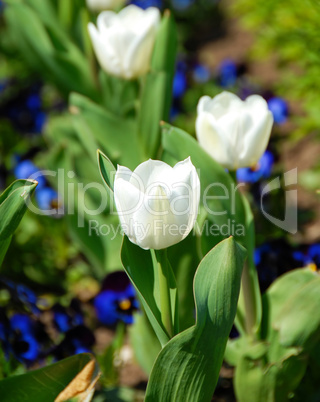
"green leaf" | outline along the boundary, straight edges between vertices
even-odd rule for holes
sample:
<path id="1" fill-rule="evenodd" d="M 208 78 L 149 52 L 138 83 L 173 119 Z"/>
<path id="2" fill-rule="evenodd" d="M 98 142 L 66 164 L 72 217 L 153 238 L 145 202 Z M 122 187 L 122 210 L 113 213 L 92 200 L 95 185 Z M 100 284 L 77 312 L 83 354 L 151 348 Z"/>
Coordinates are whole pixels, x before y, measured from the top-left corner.
<path id="1" fill-rule="evenodd" d="M 169 119 L 172 95 L 172 84 L 174 75 L 177 46 L 177 34 L 174 19 L 170 12 L 165 12 L 158 32 L 151 62 L 151 72 L 147 75 L 142 92 L 139 116 L 139 134 L 146 153 L 150 158 L 156 158 L 160 142 L 160 121 Z"/>
<path id="2" fill-rule="evenodd" d="M 92 159 L 96 160 L 96 149 L 99 148 L 107 155 L 108 155 L 113 163 L 119 163 L 133 169 L 143 161 L 144 157 L 141 150 L 141 146 L 138 141 L 136 121 L 132 118 L 120 119 L 118 116 L 111 113 L 95 103 L 91 100 L 79 94 L 73 93 L 70 97 L 69 102 L 75 114 L 74 118 L 78 120 L 77 131 L 78 135 L 84 147 L 90 151 Z M 92 146 L 85 141 L 86 137 L 93 138 L 97 145 Z M 78 129 L 84 130 L 79 134 Z"/>
<path id="3" fill-rule="evenodd" d="M 221 229 L 223 226 L 230 227 L 230 221 L 235 230 L 228 234 L 233 235 L 238 242 L 245 246 L 248 252 L 248 271 L 250 290 L 252 297 L 251 304 L 253 320 L 253 332 L 257 333 L 260 327 L 262 311 L 261 308 L 261 299 L 257 273 L 254 265 L 253 256 L 254 246 L 255 240 L 253 216 L 248 202 L 242 195 L 233 180 L 223 167 L 211 158 L 193 137 L 182 130 L 163 122 L 162 128 L 163 130 L 162 143 L 164 150 L 178 161 L 180 161 L 190 156 L 193 163 L 198 170 L 201 186 L 201 203 L 205 208 L 209 221 L 214 223 Z M 244 305 L 243 298 L 241 294 L 239 305 L 239 310 L 237 314 L 237 322 L 239 329 L 242 333 L 246 332 Z M 219 236 L 208 236 L 204 233 L 201 239 L 201 245 L 205 252 L 219 241 L 221 237 L 221 232 Z"/>
<path id="4" fill-rule="evenodd" d="M 129 329 L 130 343 L 134 351 L 135 358 L 146 374 L 150 375 L 152 368 L 157 356 L 161 350 L 161 346 L 155 333 L 145 313 L 143 311 L 135 314 L 134 319 L 134 325 L 130 326 Z"/>
<path id="5" fill-rule="evenodd" d="M 307 282 L 306 284 L 301 285 L 300 290 L 291 294 L 286 304 L 282 305 L 281 309 L 273 321 L 273 325 L 275 329 L 279 330 L 280 339 L 280 343 L 285 346 L 301 346 L 306 350 L 313 348 L 316 343 L 320 341 L 320 317 L 315 312 L 320 303 L 320 278 L 318 274 L 315 279 Z"/>
<path id="6" fill-rule="evenodd" d="M 10 377 L 7 379 L 0 381 L 0 387 L 1 401 L 6 402 L 24 402 L 28 400 L 33 402 L 54 401 L 62 391 L 66 389 L 72 380 L 78 381 L 79 391 L 85 391 L 93 385 L 98 375 L 98 370 L 92 355 L 85 353 L 71 357 L 49 366 L 37 370 L 31 371 L 26 374 Z M 72 393 L 72 389 L 69 388 L 70 394 L 68 400 L 77 394 Z M 84 368 L 86 376 L 80 374 Z M 61 401 L 67 399 L 59 399 Z"/>
<path id="7" fill-rule="evenodd" d="M 121 258 L 123 266 L 133 284 L 137 290 L 141 301 L 152 326 L 161 344 L 164 345 L 168 342 L 170 338 L 162 322 L 160 307 L 160 293 L 158 272 L 156 272 L 156 266 L 153 262 L 151 255 L 150 250 L 144 250 L 130 242 L 128 238 L 124 236 L 121 253 Z M 171 304 L 176 314 L 176 305 L 177 291 L 175 281 L 173 276 L 168 278 L 169 281 Z M 176 328 L 178 318 L 175 314 L 174 322 Z"/>
<path id="8" fill-rule="evenodd" d="M 0 241 L 3 241 L 12 235 L 14 231 L 15 231 L 27 209 L 31 194 L 33 193 L 38 183 L 32 180 L 17 180 L 10 185 L 0 196 L 0 214 L 1 218 L 0 231 Z"/>
<path id="9" fill-rule="evenodd" d="M 46 11 L 43 7 L 40 12 L 23 2 L 10 2 L 4 11 L 5 17 L 9 32 L 13 39 L 15 45 L 20 52 L 27 63 L 36 71 L 43 75 L 49 80 L 54 82 L 62 93 L 66 95 L 71 91 L 78 91 L 95 99 L 99 98 L 89 66 L 89 62 L 60 26 L 56 17 L 53 13 L 49 19 Z M 28 24 L 24 23 L 28 20 Z"/>
<path id="10" fill-rule="evenodd" d="M 258 276 L 254 261 L 255 239 L 254 217 L 249 203 L 246 197 L 243 194 L 242 199 L 245 212 L 245 236 L 242 244 L 246 247 L 248 254 L 248 262 L 244 269 L 236 318 L 236 325 L 240 333 L 243 334 L 246 332 L 256 334 L 259 340 L 259 333 L 261 328 L 262 312 L 262 304 L 261 295 Z"/>
<path id="11" fill-rule="evenodd" d="M 277 362 L 273 362 L 268 364 L 264 364 L 264 360 L 253 359 L 245 354 L 240 359 L 236 368 L 234 381 L 237 400 L 239 402 L 281 402 L 290 401 L 295 390 L 300 383 L 302 378 L 305 373 L 307 359 L 296 350 L 288 350 L 287 355 Z"/>
<path id="12" fill-rule="evenodd" d="M 1 266 L 4 259 L 6 253 L 8 249 L 11 242 L 11 236 L 10 236 L 4 240 L 0 241 L 0 266 Z"/>
<path id="13" fill-rule="evenodd" d="M 98 150 L 97 151 L 98 164 L 101 176 L 104 182 L 108 189 L 110 189 L 113 193 L 115 174 L 116 170 L 114 166 L 110 160 L 102 151 Z"/>
<path id="14" fill-rule="evenodd" d="M 319 276 L 308 268 L 304 268 L 300 269 L 296 269 L 279 277 L 276 281 L 274 281 L 263 296 L 262 300 L 263 304 L 263 314 L 261 335 L 266 340 L 271 334 L 273 330 L 273 324 L 276 318 L 280 313 L 283 308 L 287 305 L 289 306 L 292 298 L 298 299 L 300 290 L 308 283 L 317 279 Z"/>
<path id="15" fill-rule="evenodd" d="M 155 363 L 147 388 L 146 401 L 165 401 L 169 402 L 200 401 L 210 401 L 212 397 L 218 378 L 228 337 L 234 320 L 240 287 L 241 272 L 246 252 L 242 247 L 235 242 L 233 238 L 229 238 L 220 243 L 206 255 L 199 265 L 194 281 L 194 292 L 196 304 L 196 324 L 173 338 L 165 346 L 160 353 Z"/>

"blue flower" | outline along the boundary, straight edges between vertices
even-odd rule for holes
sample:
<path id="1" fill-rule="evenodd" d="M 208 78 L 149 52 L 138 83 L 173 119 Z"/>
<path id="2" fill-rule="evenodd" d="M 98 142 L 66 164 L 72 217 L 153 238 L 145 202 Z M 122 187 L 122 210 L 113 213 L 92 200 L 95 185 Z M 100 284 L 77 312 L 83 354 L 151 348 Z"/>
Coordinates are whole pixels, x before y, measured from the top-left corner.
<path id="1" fill-rule="evenodd" d="M 271 283 L 278 277 L 286 272 L 299 267 L 299 263 L 294 259 L 292 247 L 283 239 L 276 239 L 271 242 L 265 243 L 255 249 L 254 256 L 254 260 L 257 270 L 259 279 L 260 287 L 262 291 L 266 290 Z"/>
<path id="2" fill-rule="evenodd" d="M 261 246 L 256 248 L 254 251 L 254 262 L 257 267 L 262 261 L 262 258 L 263 254 L 267 253 L 271 251 L 271 246 L 267 243 L 262 245 Z"/>
<path id="3" fill-rule="evenodd" d="M 95 298 L 93 302 L 98 320 L 103 324 L 109 326 L 115 325 L 118 321 L 122 321 L 127 324 L 133 324 L 133 312 L 138 309 L 138 304 L 135 291 L 126 274 L 122 271 L 118 271 L 108 275 L 105 280 L 101 291 Z"/>
<path id="4" fill-rule="evenodd" d="M 53 305 L 53 317 L 55 325 L 60 332 L 65 333 L 73 328 L 84 324 L 83 316 L 82 313 L 79 301 L 74 298 L 71 302 L 69 307 L 67 309 L 59 304 Z"/>
<path id="5" fill-rule="evenodd" d="M 172 0 L 171 2 L 174 9 L 178 10 L 179 11 L 183 11 L 188 9 L 193 3 L 194 5 L 195 0 Z"/>
<path id="6" fill-rule="evenodd" d="M 305 267 L 309 266 L 312 270 L 316 270 L 320 268 L 320 246 L 319 242 L 314 244 L 307 247 L 305 246 L 298 249 L 293 252 L 293 256 L 299 267 Z"/>
<path id="7" fill-rule="evenodd" d="M 310 246 L 308 252 L 310 259 L 318 266 L 316 267 L 320 267 L 320 243 L 317 243 Z"/>
<path id="8" fill-rule="evenodd" d="M 52 353 L 58 361 L 59 360 L 75 354 L 84 353 L 88 353 L 92 351 L 92 348 L 95 343 L 95 339 L 94 335 L 90 329 L 83 325 L 80 325 L 66 332 L 65 337 L 59 345 L 54 349 Z"/>
<path id="9" fill-rule="evenodd" d="M 185 63 L 181 62 L 180 61 L 177 65 L 176 71 L 174 76 L 173 85 L 173 96 L 175 99 L 180 98 L 182 97 L 187 89 L 188 86 L 186 74 L 186 67 Z"/>
<path id="10" fill-rule="evenodd" d="M 210 80 L 211 74 L 210 69 L 206 66 L 201 64 L 197 64 L 193 70 L 193 78 L 195 82 L 200 83 L 204 83 Z"/>
<path id="11" fill-rule="evenodd" d="M 47 119 L 47 116 L 44 112 L 40 111 L 39 111 L 35 114 L 34 119 L 34 130 L 32 130 L 36 133 L 41 133 L 42 131 L 42 129 L 45 124 Z"/>
<path id="12" fill-rule="evenodd" d="M 17 179 L 28 179 L 31 175 L 33 179 L 38 181 L 38 184 L 37 189 L 39 189 L 45 186 L 46 184 L 46 180 L 44 176 L 42 174 L 40 169 L 35 166 L 31 160 L 23 160 L 19 162 L 15 166 L 14 170 L 14 174 Z"/>
<path id="13" fill-rule="evenodd" d="M 160 9 L 162 9 L 163 4 L 162 0 L 134 0 L 130 1 L 130 4 L 133 4 L 143 9 L 146 9 L 150 7 L 156 7 Z"/>
<path id="14" fill-rule="evenodd" d="M 41 109 L 42 103 L 40 97 L 38 93 L 34 93 L 30 95 L 29 95 L 26 101 L 26 105 L 29 110 L 34 111 L 39 111 L 37 110 Z"/>
<path id="15" fill-rule="evenodd" d="M 4 91 L 6 88 L 8 84 L 8 81 L 6 80 L 0 80 L 0 93 Z M 0 3 L 0 12 L 1 10 L 1 1 Z"/>
<path id="16" fill-rule="evenodd" d="M 289 111 L 287 102 L 283 99 L 279 97 L 274 97 L 268 100 L 268 105 L 269 109 L 272 113 L 274 118 L 274 121 L 279 124 L 282 124 L 286 122 L 289 114 Z"/>
<path id="17" fill-rule="evenodd" d="M 40 357 L 41 351 L 41 346 L 37 338 L 36 333 L 36 324 L 28 315 L 24 314 L 16 314 L 11 317 L 10 322 L 10 350 L 18 360 L 24 363 L 29 364 L 34 362 Z"/>
<path id="18" fill-rule="evenodd" d="M 12 281 L 2 277 L 0 280 L 7 288 L 11 295 L 11 299 L 21 302 L 24 306 L 34 314 L 38 314 L 40 311 L 37 305 L 38 299 L 35 293 L 28 287 L 22 284 L 17 284 Z"/>
<path id="19" fill-rule="evenodd" d="M 261 179 L 270 178 L 274 162 L 274 157 L 271 151 L 266 150 L 262 156 L 259 161 L 255 168 L 241 168 L 237 170 L 236 174 L 238 182 L 251 183 L 255 183 Z"/>
<path id="20" fill-rule="evenodd" d="M 226 59 L 219 65 L 218 70 L 218 74 L 219 82 L 222 87 L 230 87 L 234 85 L 235 85 L 238 76 L 237 67 L 235 63 L 232 60 Z"/>
<path id="21" fill-rule="evenodd" d="M 35 193 L 35 195 L 39 208 L 44 211 L 58 210 L 60 205 L 59 197 L 57 192 L 53 189 L 50 187 L 45 187 L 38 189 Z"/>

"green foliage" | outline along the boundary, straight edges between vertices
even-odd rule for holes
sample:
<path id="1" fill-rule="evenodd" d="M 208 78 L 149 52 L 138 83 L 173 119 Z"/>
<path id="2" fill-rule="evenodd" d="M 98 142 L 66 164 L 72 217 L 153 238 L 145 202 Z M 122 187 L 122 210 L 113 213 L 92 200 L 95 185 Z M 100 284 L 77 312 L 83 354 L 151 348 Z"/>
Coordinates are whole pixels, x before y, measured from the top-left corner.
<path id="1" fill-rule="evenodd" d="M 28 203 L 32 194 L 34 191 L 38 183 L 31 180 L 17 180 L 10 185 L 0 196 L 0 214 L 1 218 L 0 233 L 0 266 L 10 244 L 12 234 L 13 234 L 20 222 L 27 209 Z"/>
<path id="2" fill-rule="evenodd" d="M 161 292 L 159 280 L 158 266 L 149 250 L 144 250 L 130 242 L 128 238 L 124 236 L 121 253 L 121 257 L 123 266 L 136 289 L 147 315 L 158 338 L 161 344 L 164 345 L 169 341 L 170 335 L 167 330 L 161 316 Z M 174 276 L 170 268 L 167 279 L 168 281 L 172 310 L 172 321 L 176 330 L 178 327 L 177 294 L 177 289 Z"/>
<path id="3" fill-rule="evenodd" d="M 175 68 L 175 63 L 177 44 L 177 34 L 174 19 L 170 13 L 166 12 L 162 20 L 157 37 L 151 63 L 151 71 L 146 78 L 142 93 L 138 125 L 140 138 L 143 146 L 147 154 L 152 158 L 156 158 L 160 143 L 160 121 L 169 119 L 169 114 L 171 105 L 172 91 L 172 85 Z"/>
<path id="4" fill-rule="evenodd" d="M 85 367 L 93 361 L 93 356 L 89 354 L 80 354 L 66 359 L 54 364 L 22 375 L 16 376 L 0 381 L 0 386 L 1 400 L 5 402 L 12 402 L 10 401 L 22 402 L 29 400 L 35 402 L 42 402 L 46 400 L 54 400 Z M 86 385 L 85 391 L 95 379 L 98 375 L 98 367 L 95 365 L 94 369 L 90 369 L 87 377 L 82 378 L 82 382 L 80 381 L 79 389 L 83 388 L 84 384 Z M 76 394 L 71 394 L 68 399 Z"/>
<path id="5" fill-rule="evenodd" d="M 89 63 L 85 56 L 81 51 L 72 41 L 66 31 L 62 28 L 56 13 L 47 0 L 43 0 L 42 5 L 40 8 L 26 2 L 11 0 L 5 10 L 5 18 L 9 31 L 12 45 L 16 47 L 30 67 L 42 75 L 49 81 L 54 83 L 63 95 L 67 96 L 72 91 L 77 91 L 98 100 L 98 95 L 96 87 Z M 28 24 L 24 23 L 28 20 Z"/>
<path id="6" fill-rule="evenodd" d="M 232 364 L 236 365 L 235 382 L 237 397 L 240 402 L 245 401 L 284 401 L 291 400 L 294 395 L 299 392 L 299 385 L 305 376 L 311 375 L 314 368 L 312 362 L 314 350 L 319 346 L 319 336 L 320 322 L 316 318 L 310 319 L 314 305 L 320 292 L 320 280 L 319 275 L 308 268 L 295 270 L 282 276 L 274 282 L 263 296 L 263 315 L 261 331 L 261 341 L 253 343 L 250 338 L 244 337 L 229 342 L 226 358 Z M 315 396 L 316 391 L 312 388 L 307 392 L 311 399 Z M 253 390 L 248 395 L 248 389 Z"/>
<path id="7" fill-rule="evenodd" d="M 248 269 L 245 270 L 245 274 L 249 277 L 252 289 L 246 291 L 253 295 L 253 300 L 247 300 L 247 306 L 251 305 L 251 318 L 244 317 L 245 313 L 246 293 L 241 293 L 237 318 L 238 329 L 243 332 L 247 330 L 245 320 L 249 320 L 247 325 L 253 333 L 258 333 L 261 320 L 261 299 L 257 275 L 253 259 L 253 254 L 255 242 L 255 237 L 252 212 L 248 203 L 238 190 L 235 183 L 223 167 L 213 160 L 198 143 L 194 138 L 182 130 L 164 123 L 162 126 L 163 131 L 162 142 L 164 150 L 176 160 L 182 160 L 190 156 L 193 164 L 200 172 L 200 180 L 202 192 L 202 197 L 200 201 L 203 205 L 205 218 L 210 222 L 219 226 L 228 225 L 231 218 L 236 226 L 238 223 L 243 230 L 234 233 L 236 240 L 246 247 L 248 251 Z M 201 236 L 201 248 L 204 253 L 208 252 L 211 248 L 221 240 L 221 236 L 214 236 L 204 232 Z"/>
<path id="8" fill-rule="evenodd" d="M 266 58 L 275 54 L 278 65 L 282 72 L 281 79 L 276 82 L 279 92 L 289 100 L 298 100 L 303 106 L 307 116 L 299 120 L 298 132 L 305 133 L 313 129 L 318 131 L 320 123 L 318 108 L 320 97 L 319 92 L 313 89 L 320 86 L 320 64 L 318 28 L 320 21 L 320 6 L 318 0 L 309 0 L 302 2 L 298 0 L 284 1 L 271 0 L 267 2 L 260 0 L 239 0 L 233 3 L 231 10 L 241 16 L 244 26 L 253 32 L 255 38 L 253 53 L 256 59 Z"/>
<path id="9" fill-rule="evenodd" d="M 217 382 L 227 341 L 235 316 L 240 286 L 241 273 L 246 253 L 244 249 L 235 242 L 232 237 L 220 243 L 204 257 L 197 270 L 194 280 L 194 294 L 196 306 L 196 324 L 173 338 L 161 351 L 155 363 L 147 388 L 146 401 L 210 401 Z"/>

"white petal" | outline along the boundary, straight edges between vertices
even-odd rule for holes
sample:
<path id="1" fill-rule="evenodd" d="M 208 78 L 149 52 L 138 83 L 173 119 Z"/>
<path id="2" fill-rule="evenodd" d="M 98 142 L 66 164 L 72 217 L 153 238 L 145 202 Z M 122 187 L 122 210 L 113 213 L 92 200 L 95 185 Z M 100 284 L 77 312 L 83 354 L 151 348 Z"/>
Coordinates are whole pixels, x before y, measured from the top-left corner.
<path id="1" fill-rule="evenodd" d="M 232 93 L 225 91 L 220 94 L 214 97 L 208 105 L 207 111 L 211 113 L 217 120 L 224 116 L 230 112 L 237 111 L 243 107 L 243 103 L 239 97 Z"/>
<path id="2" fill-rule="evenodd" d="M 245 103 L 248 108 L 249 106 L 251 110 L 255 109 L 256 110 L 263 110 L 267 111 L 268 109 L 268 105 L 265 99 L 259 95 L 250 95 L 250 96 L 246 98 Z"/>
<path id="3" fill-rule="evenodd" d="M 145 190 L 151 185 L 156 184 L 154 183 L 161 184 L 169 183 L 172 176 L 172 167 L 162 161 L 149 159 L 148 161 L 142 163 L 135 169 L 133 173 L 139 177 L 145 188 Z"/>
<path id="4" fill-rule="evenodd" d="M 267 147 L 269 141 L 273 123 L 273 117 L 271 111 L 258 111 L 254 124 L 251 128 L 246 134 L 244 141 L 243 148 L 245 151 L 240 157 L 239 167 L 248 167 L 256 165 Z"/>
<path id="5" fill-rule="evenodd" d="M 182 240 L 183 236 L 179 231 L 179 226 L 175 216 L 171 211 L 169 199 L 167 197 L 166 190 L 159 185 L 154 192 L 145 196 L 143 206 L 134 213 L 134 221 L 138 223 L 141 236 L 137 239 L 140 247 L 147 249 L 151 248 L 156 249 L 163 249 L 177 243 Z"/>
<path id="6" fill-rule="evenodd" d="M 228 169 L 232 169 L 234 165 L 235 161 L 234 149 L 231 147 L 223 128 L 218 124 L 213 116 L 206 112 L 202 112 L 204 113 L 199 114 L 196 121 L 196 132 L 199 143 L 204 150 L 215 160 L 221 164 Z"/>
<path id="7" fill-rule="evenodd" d="M 103 70 L 114 75 L 118 75 L 120 67 L 119 61 L 114 52 L 112 47 L 104 38 L 98 31 L 92 22 L 88 24 L 88 29 L 91 39 L 96 56 Z"/>
<path id="8" fill-rule="evenodd" d="M 126 181 L 130 181 L 131 177 L 133 173 L 130 169 L 124 166 L 119 165 L 118 164 L 116 173 L 115 178 L 115 180 L 120 179 L 120 178 Z"/>
<path id="9" fill-rule="evenodd" d="M 123 62 L 124 71 L 126 71 L 128 78 L 132 78 L 140 76 L 148 72 L 150 68 L 150 63 L 156 37 L 158 27 L 160 20 L 160 13 L 158 9 L 154 8 L 150 8 L 146 10 L 146 15 L 143 24 L 143 30 L 140 26 L 140 32 L 131 38 L 131 42 L 128 46 L 126 55 Z"/>
<path id="10" fill-rule="evenodd" d="M 121 178 L 116 178 L 114 184 L 114 197 L 117 210 L 121 225 L 125 233 L 133 243 L 137 244 L 136 239 L 136 235 L 135 228 L 133 224 L 133 218 L 134 214 L 141 206 L 143 202 L 143 194 L 134 186 L 129 182 Z"/>
<path id="11" fill-rule="evenodd" d="M 209 105 L 211 101 L 211 98 L 208 96 L 203 96 L 199 99 L 197 107 L 197 113 L 199 114 L 204 111 L 209 111 Z"/>
<path id="12" fill-rule="evenodd" d="M 200 180 L 197 172 L 189 157 L 185 160 L 176 164 L 173 169 L 174 171 L 174 183 L 172 184 L 173 190 L 170 199 L 170 204 L 172 212 L 176 215 L 176 220 L 179 226 L 184 225 L 186 226 L 186 230 L 183 236 L 184 239 L 189 234 L 193 227 L 197 217 L 200 198 Z"/>

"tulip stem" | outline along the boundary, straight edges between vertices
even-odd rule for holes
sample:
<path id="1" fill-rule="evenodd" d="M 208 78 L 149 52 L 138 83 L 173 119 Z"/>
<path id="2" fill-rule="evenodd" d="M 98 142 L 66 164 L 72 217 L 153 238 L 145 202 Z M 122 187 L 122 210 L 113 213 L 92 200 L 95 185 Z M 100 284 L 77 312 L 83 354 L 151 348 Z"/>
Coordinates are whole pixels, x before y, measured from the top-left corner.
<path id="1" fill-rule="evenodd" d="M 249 336 L 253 336 L 253 330 L 255 325 L 256 311 L 256 302 L 253 281 L 250 274 L 248 260 L 244 265 L 242 276 L 242 286 L 245 311 L 245 320 L 246 330 Z"/>
<path id="2" fill-rule="evenodd" d="M 153 257 L 157 265 L 159 284 L 160 296 L 161 318 L 170 338 L 172 337 L 174 332 L 173 327 L 172 313 L 171 304 L 170 292 L 169 277 L 170 273 L 169 270 L 170 268 L 168 264 L 167 253 L 167 249 L 161 250 L 152 250 L 154 254 Z"/>

